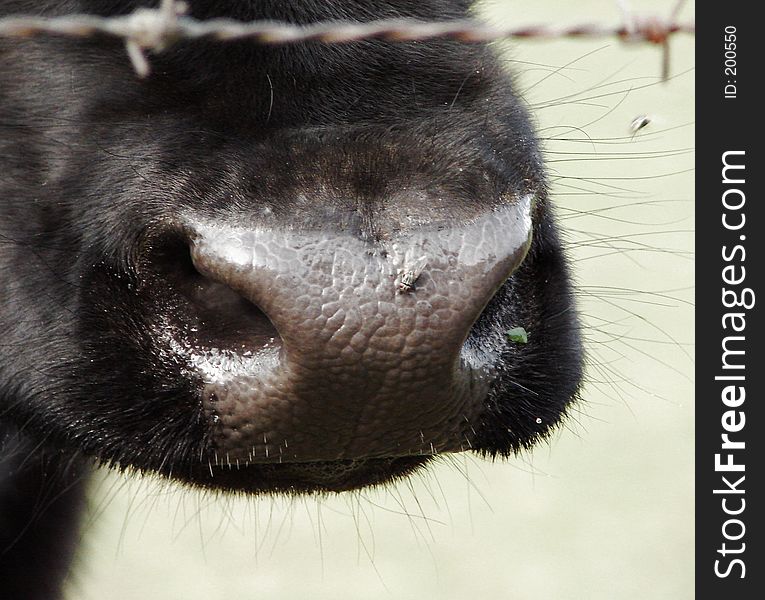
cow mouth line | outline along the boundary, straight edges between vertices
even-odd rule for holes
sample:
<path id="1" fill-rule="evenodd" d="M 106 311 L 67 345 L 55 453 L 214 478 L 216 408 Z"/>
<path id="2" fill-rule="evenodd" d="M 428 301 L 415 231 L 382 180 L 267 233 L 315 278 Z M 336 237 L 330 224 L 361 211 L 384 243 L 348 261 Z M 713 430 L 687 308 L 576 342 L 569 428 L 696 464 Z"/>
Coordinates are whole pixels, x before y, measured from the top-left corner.
<path id="1" fill-rule="evenodd" d="M 243 491 L 249 493 L 272 493 L 276 492 L 295 493 L 314 493 L 341 492 L 387 484 L 401 478 L 407 477 L 422 467 L 431 460 L 433 456 L 413 456 L 409 457 L 399 457 L 265 464 L 204 466 L 192 475 L 192 483 L 208 488 Z"/>

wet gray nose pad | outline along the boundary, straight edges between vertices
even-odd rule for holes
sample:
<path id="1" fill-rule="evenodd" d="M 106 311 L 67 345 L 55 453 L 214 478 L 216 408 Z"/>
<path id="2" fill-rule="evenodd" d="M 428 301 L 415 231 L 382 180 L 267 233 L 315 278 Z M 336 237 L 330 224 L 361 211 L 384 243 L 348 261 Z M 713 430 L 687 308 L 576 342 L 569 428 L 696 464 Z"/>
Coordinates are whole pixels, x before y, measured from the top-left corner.
<path id="1" fill-rule="evenodd" d="M 530 244 L 532 199 L 529 195 L 455 228 L 425 230 L 400 234 L 384 242 L 371 243 L 342 232 L 257 227 L 247 228 L 195 222 L 191 232 L 193 264 L 203 276 L 230 287 L 261 310 L 279 334 L 273 344 L 229 362 L 228 368 L 205 369 L 204 358 L 197 365 L 206 381 L 203 400 L 216 421 L 218 446 L 244 461 L 291 460 L 322 460 L 376 456 L 392 456 L 462 449 L 470 439 L 469 424 L 479 411 L 488 383 L 460 354 L 471 327 L 500 286 L 521 263 Z"/>

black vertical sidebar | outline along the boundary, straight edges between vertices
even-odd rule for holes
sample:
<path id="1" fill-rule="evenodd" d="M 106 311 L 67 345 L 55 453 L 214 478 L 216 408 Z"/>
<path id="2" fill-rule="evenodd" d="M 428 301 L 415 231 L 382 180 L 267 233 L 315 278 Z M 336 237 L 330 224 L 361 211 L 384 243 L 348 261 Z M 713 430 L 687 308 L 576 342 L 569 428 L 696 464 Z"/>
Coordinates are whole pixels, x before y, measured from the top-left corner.
<path id="1" fill-rule="evenodd" d="M 765 450 L 765 395 L 763 391 L 764 362 L 760 351 L 765 343 L 762 314 L 765 309 L 765 287 L 761 286 L 765 272 L 765 219 L 762 188 L 765 166 L 762 152 L 765 108 L 762 89 L 765 34 L 757 2 L 734 1 L 697 3 L 696 61 L 697 77 L 696 101 L 697 147 L 696 194 L 697 222 L 696 253 L 696 334 L 697 346 L 696 401 L 697 414 L 696 465 L 696 598 L 734 599 L 765 599 L 765 539 L 762 526 Z"/>

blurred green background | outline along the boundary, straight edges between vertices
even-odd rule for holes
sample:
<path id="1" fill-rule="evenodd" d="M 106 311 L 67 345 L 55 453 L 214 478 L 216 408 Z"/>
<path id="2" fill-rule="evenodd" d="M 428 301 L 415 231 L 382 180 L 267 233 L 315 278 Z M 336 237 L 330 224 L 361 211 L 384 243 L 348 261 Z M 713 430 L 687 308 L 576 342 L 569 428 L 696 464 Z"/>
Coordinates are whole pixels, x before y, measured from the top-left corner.
<path id="1" fill-rule="evenodd" d="M 482 597 L 518 600 L 577 599 L 681 599 L 693 597 L 693 256 L 694 39 L 680 35 L 671 40 L 671 80 L 661 83 L 661 52 L 653 46 L 621 44 L 617 39 L 523 41 L 501 46 L 543 137 L 561 220 L 574 258 L 589 352 L 588 386 L 568 425 L 547 445 L 509 462 L 492 464 L 469 456 L 452 456 L 427 474 L 388 490 L 317 499 L 238 499 L 181 491 L 173 485 L 104 474 L 93 485 L 78 567 L 69 584 L 69 600 L 134 599 L 458 599 Z M 519 24 L 620 23 L 620 13 L 615 0 L 546 1 L 494 0 L 481 11 L 492 21 Z M 675 2 L 632 0 L 635 13 L 668 14 Z M 651 123 L 633 135 L 629 123 L 644 115 Z M 682 11 L 683 19 L 693 19 L 692 1 Z"/>

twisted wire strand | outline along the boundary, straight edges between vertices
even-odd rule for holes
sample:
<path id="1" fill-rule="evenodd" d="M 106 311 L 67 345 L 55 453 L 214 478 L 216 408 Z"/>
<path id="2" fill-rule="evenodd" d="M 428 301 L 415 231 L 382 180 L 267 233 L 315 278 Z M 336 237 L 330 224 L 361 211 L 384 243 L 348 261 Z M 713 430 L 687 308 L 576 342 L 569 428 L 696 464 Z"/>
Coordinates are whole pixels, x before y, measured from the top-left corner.
<path id="1" fill-rule="evenodd" d="M 128 15 L 113 17 L 102 17 L 80 14 L 58 17 L 15 16 L 0 18 L 0 38 L 22 38 L 46 35 L 73 37 L 89 37 L 104 35 L 124 40 L 128 55 L 138 75 L 144 77 L 151 71 L 145 51 L 161 52 L 181 40 L 210 39 L 224 42 L 246 40 L 262 44 L 277 45 L 316 42 L 333 44 L 355 42 L 373 39 L 400 42 L 444 38 L 467 42 L 483 42 L 516 38 L 559 38 L 614 37 L 626 42 L 645 42 L 662 46 L 665 54 L 663 71 L 666 79 L 668 68 L 668 41 L 671 36 L 680 33 L 695 34 L 695 23 L 675 23 L 675 9 L 670 20 L 658 17 L 630 18 L 623 25 L 611 26 L 593 23 L 559 26 L 543 25 L 516 27 L 486 24 L 476 20 L 424 21 L 411 19 L 378 20 L 365 23 L 333 21 L 301 25 L 275 21 L 257 21 L 245 22 L 221 18 L 200 21 L 185 15 L 186 5 L 175 0 L 163 0 L 157 8 L 140 8 Z"/>

